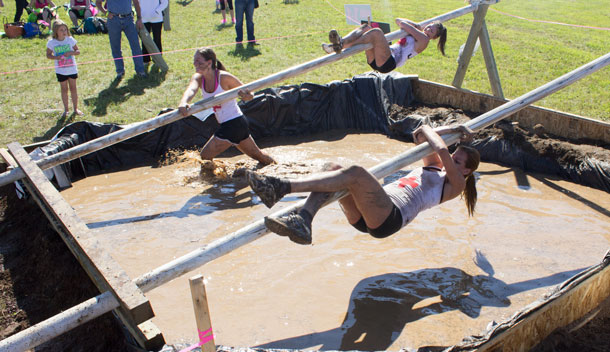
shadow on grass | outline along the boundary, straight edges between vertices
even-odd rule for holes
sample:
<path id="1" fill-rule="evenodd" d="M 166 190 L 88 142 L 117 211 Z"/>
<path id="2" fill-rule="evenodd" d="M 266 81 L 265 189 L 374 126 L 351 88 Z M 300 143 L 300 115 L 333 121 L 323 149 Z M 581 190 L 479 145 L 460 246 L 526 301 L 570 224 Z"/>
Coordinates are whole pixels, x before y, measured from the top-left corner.
<path id="1" fill-rule="evenodd" d="M 176 1 L 176 3 L 183 6 L 187 6 L 193 2 L 193 0 L 182 0 L 180 1 Z"/>
<path id="2" fill-rule="evenodd" d="M 242 43 L 237 43 L 234 50 L 227 53 L 230 55 L 236 57 L 240 57 L 242 61 L 246 61 L 253 57 L 257 56 L 262 54 L 257 48 L 259 44 L 248 43 L 245 47 Z"/>
<path id="3" fill-rule="evenodd" d="M 94 116 L 103 116 L 107 114 L 107 108 L 110 104 L 127 102 L 132 95 L 143 95 L 146 89 L 159 86 L 164 80 L 167 72 L 161 71 L 154 65 L 150 72 L 146 78 L 140 78 L 139 76 L 135 75 L 127 80 L 126 84 L 120 87 L 118 86 L 122 79 L 115 79 L 110 83 L 109 87 L 99 92 L 97 97 L 85 99 L 83 103 L 87 106 L 95 106 L 91 113 Z"/>
<path id="4" fill-rule="evenodd" d="M 32 138 L 33 142 L 38 142 L 47 141 L 51 139 L 66 125 L 72 123 L 75 115 L 74 113 L 61 117 L 57 120 L 55 125 L 45 132 L 44 135 Z"/>

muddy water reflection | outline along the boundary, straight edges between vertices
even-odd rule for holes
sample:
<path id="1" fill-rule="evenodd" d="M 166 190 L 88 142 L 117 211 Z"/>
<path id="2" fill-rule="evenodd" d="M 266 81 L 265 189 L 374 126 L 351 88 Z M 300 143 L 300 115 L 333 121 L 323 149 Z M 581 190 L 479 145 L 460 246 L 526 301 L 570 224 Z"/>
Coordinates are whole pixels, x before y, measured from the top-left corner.
<path id="1" fill-rule="evenodd" d="M 490 321 L 504 319 L 540 297 L 552 287 L 584 268 L 597 263 L 610 246 L 610 197 L 604 192 L 492 164 L 481 164 L 478 184 L 479 200 L 475 217 L 468 219 L 462 201 L 457 199 L 420 214 L 408 227 L 389 238 L 380 240 L 358 233 L 346 223 L 338 206 L 334 204 L 323 209 L 313 222 L 314 245 L 301 247 L 273 234 L 264 237 L 146 294 L 156 313 L 155 324 L 161 328 L 168 342 L 195 342 L 196 332 L 187 278 L 200 272 L 205 276 L 211 316 L 217 344 L 282 348 L 358 349 L 373 350 L 453 345 L 467 335 L 481 333 Z M 160 168 L 142 168 L 88 178 L 62 193 L 123 268 L 134 278 L 209 242 L 233 232 L 270 213 L 241 179 L 213 186 L 183 181 L 199 172 L 195 166 L 173 165 Z M 275 169 L 269 172 L 296 175 L 317 169 L 326 161 L 373 166 L 410 147 L 380 135 L 341 135 L 329 134 L 301 143 L 293 139 L 286 145 L 267 148 L 281 163 L 293 167 Z M 296 194 L 280 202 L 273 211 L 289 205 L 306 194 Z M 231 164 L 243 160 L 242 156 L 223 158 Z"/>

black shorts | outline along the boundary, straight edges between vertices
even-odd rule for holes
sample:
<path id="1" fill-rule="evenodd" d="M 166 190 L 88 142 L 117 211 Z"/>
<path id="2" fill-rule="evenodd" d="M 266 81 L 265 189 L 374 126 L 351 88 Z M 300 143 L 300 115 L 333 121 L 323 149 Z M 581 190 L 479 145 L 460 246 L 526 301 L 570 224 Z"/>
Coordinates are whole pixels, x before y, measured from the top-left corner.
<path id="1" fill-rule="evenodd" d="M 73 13 L 76 17 L 76 18 L 80 19 L 84 19 L 84 16 L 86 9 L 81 9 L 79 10 L 71 8 L 70 7 L 69 12 Z"/>
<path id="2" fill-rule="evenodd" d="M 238 144 L 250 136 L 248 125 L 247 121 L 243 115 L 242 116 L 232 119 L 221 124 L 218 130 L 214 134 L 217 138 L 229 141 L 234 144 Z"/>
<path id="3" fill-rule="evenodd" d="M 226 6 L 224 0 L 220 0 L 221 11 L 222 10 L 226 10 Z M 228 6 L 230 10 L 233 10 L 233 5 L 232 0 L 227 0 Z"/>
<path id="4" fill-rule="evenodd" d="M 400 230 L 402 228 L 403 220 L 401 213 L 399 209 L 396 205 L 393 205 L 393 209 L 384 222 L 378 227 L 374 229 L 368 228 L 362 216 L 355 224 L 352 224 L 352 226 L 361 232 L 368 233 L 372 236 L 378 238 L 384 238 L 389 236 Z"/>
<path id="5" fill-rule="evenodd" d="M 64 75 L 56 73 L 56 75 L 58 82 L 63 82 L 69 79 L 69 78 L 76 79 L 78 78 L 78 74 L 66 75 Z"/>
<path id="6" fill-rule="evenodd" d="M 381 67 L 377 66 L 375 59 L 374 61 L 368 64 L 372 69 L 377 71 L 381 73 L 388 73 L 392 71 L 396 68 L 396 62 L 393 56 L 391 55 L 388 59 Z"/>

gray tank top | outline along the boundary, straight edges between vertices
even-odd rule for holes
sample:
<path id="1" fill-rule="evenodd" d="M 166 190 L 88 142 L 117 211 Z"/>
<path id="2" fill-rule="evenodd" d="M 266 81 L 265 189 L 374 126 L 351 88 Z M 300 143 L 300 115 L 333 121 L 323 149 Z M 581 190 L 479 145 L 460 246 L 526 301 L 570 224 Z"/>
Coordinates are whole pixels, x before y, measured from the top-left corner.
<path id="1" fill-rule="evenodd" d="M 413 220 L 418 213 L 439 204 L 441 200 L 446 173 L 440 169 L 435 167 L 425 167 L 415 169 L 405 176 L 396 181 L 384 186 L 384 189 L 392 201 L 400 210 L 403 220 L 403 227 Z"/>

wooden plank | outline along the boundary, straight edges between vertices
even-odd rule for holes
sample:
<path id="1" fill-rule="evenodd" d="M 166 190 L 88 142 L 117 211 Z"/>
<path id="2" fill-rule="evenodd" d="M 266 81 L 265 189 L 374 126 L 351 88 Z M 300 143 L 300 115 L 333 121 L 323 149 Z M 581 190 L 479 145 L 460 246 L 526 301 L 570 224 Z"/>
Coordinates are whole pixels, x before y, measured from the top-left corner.
<path id="1" fill-rule="evenodd" d="M 155 53 L 159 53 L 160 51 L 152 39 L 145 26 L 138 30 L 139 37 L 140 37 L 149 54 Z M 161 54 L 155 54 L 150 56 L 154 63 L 163 71 L 167 71 L 170 69 Z"/>
<path id="2" fill-rule="evenodd" d="M 189 283 L 191 292 L 199 339 L 202 348 L 202 352 L 216 352 L 216 347 L 214 341 L 211 320 L 208 306 L 207 297 L 202 275 L 198 275 L 189 279 Z"/>
<path id="3" fill-rule="evenodd" d="M 10 143 L 8 149 L 27 178 L 26 186 L 56 230 L 101 292 L 110 291 L 120 303 L 120 307 L 115 311 L 126 326 L 143 347 L 146 342 L 144 334 L 138 329 L 137 324 L 144 322 L 154 316 L 150 303 L 142 292 L 91 234 L 87 227 L 78 217 L 74 210 L 63 198 L 25 151 L 18 143 Z"/>
<path id="4" fill-rule="evenodd" d="M 503 99 L 504 97 L 496 64 L 490 40 L 485 21 L 483 21 L 482 27 L 479 36 L 479 40 L 484 58 L 489 79 L 493 95 L 499 98 Z"/>
<path id="5" fill-rule="evenodd" d="M 459 59 L 458 66 L 452 85 L 456 87 L 460 88 L 463 82 L 474 48 L 482 27 L 489 5 L 480 5 L 474 15 L 474 19 L 462 54 Z"/>
<path id="6" fill-rule="evenodd" d="M 170 2 L 168 2 L 167 8 L 162 11 L 163 17 L 163 27 L 164 31 L 171 31 L 170 12 Z"/>
<path id="7" fill-rule="evenodd" d="M 0 148 L 0 155 L 5 161 L 8 167 L 16 167 L 17 165 L 16 161 L 14 159 L 10 154 L 7 149 L 3 148 Z"/>
<path id="8" fill-rule="evenodd" d="M 563 327 L 586 316 L 590 312 L 596 308 L 610 296 L 610 265 L 606 267 L 555 299 L 544 303 L 542 307 L 513 326 L 493 337 L 477 348 L 478 352 L 501 350 L 508 351 L 528 351 L 558 328 Z"/>
<path id="9" fill-rule="evenodd" d="M 542 124 L 548 133 L 569 139 L 585 139 L 610 143 L 610 123 L 585 117 L 536 106 L 529 106 L 507 118 L 513 121 L 518 121 L 523 128 L 532 128 L 537 124 Z M 488 94 L 461 89 L 439 83 L 419 79 L 412 81 L 414 96 L 418 102 L 429 104 L 447 105 L 476 113 L 484 113 L 505 104 L 508 100 L 498 98 Z"/>

